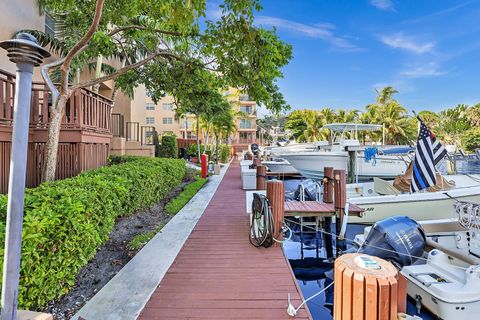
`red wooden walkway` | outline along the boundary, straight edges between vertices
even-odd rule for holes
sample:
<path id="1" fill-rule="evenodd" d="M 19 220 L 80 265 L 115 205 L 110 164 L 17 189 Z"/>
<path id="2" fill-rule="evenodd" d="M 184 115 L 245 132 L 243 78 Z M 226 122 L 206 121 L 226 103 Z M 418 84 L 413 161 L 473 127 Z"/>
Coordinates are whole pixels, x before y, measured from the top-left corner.
<path id="1" fill-rule="evenodd" d="M 301 304 L 301 294 L 297 286 L 289 265 L 280 247 L 262 248 L 254 248 L 248 241 L 249 227 L 248 216 L 245 211 L 245 193 L 241 188 L 240 172 L 238 163 L 232 163 L 203 215 L 172 265 L 140 315 L 140 320 L 164 319 L 292 319 L 286 314 L 287 294 L 291 294 L 294 306 Z M 307 309 L 302 308 L 295 319 L 311 319 Z"/>

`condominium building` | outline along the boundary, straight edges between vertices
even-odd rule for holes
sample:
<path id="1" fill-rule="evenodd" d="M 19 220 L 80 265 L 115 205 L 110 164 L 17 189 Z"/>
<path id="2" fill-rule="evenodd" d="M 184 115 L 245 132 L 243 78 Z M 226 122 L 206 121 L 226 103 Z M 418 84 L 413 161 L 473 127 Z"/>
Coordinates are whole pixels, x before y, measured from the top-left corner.
<path id="1" fill-rule="evenodd" d="M 140 136 L 139 140 L 148 143 L 154 142 L 151 138 L 154 130 L 160 135 L 168 133 L 175 134 L 178 138 L 189 139 L 196 139 L 196 120 L 194 115 L 188 115 L 185 117 L 177 118 L 175 112 L 175 102 L 172 96 L 166 96 L 156 103 L 150 98 L 144 86 L 139 86 L 135 91 L 135 97 L 130 106 L 129 110 L 120 110 L 115 106 L 114 113 L 122 113 L 128 121 L 126 126 L 127 134 L 127 140 L 135 138 L 138 132 Z M 242 150 L 247 148 L 252 143 L 256 142 L 256 105 L 255 101 L 251 101 L 248 96 L 237 89 L 232 88 L 224 93 L 237 115 L 235 120 L 236 124 L 236 131 L 229 139 L 228 143 L 232 144 L 236 150 Z M 204 140 L 202 136 L 199 139 Z"/>

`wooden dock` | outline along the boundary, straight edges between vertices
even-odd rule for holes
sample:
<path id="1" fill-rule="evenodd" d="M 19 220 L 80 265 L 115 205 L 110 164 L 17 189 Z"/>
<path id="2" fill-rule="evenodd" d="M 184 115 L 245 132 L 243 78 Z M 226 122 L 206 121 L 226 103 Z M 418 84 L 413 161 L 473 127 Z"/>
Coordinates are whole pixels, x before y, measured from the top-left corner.
<path id="1" fill-rule="evenodd" d="M 293 306 L 298 306 L 302 301 L 302 296 L 287 260 L 284 255 L 281 247 L 255 248 L 249 243 L 249 218 L 245 211 L 245 192 L 241 189 L 240 170 L 238 162 L 233 162 L 203 215 L 174 262 L 140 315 L 140 320 L 168 319 L 292 319 L 286 314 L 287 302 L 287 293 L 291 294 Z M 295 319 L 311 319 L 310 313 L 303 306 Z"/>

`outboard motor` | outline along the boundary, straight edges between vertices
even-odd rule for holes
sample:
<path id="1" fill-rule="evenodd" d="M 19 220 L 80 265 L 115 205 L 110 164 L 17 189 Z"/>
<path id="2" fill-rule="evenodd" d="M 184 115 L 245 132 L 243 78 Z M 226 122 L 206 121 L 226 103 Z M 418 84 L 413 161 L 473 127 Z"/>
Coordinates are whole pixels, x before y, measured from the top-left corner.
<path id="1" fill-rule="evenodd" d="M 250 145 L 250 149 L 252 153 L 256 156 L 259 154 L 260 150 L 259 145 L 255 143 L 254 143 Z"/>
<path id="2" fill-rule="evenodd" d="M 423 228 L 417 222 L 406 216 L 395 216 L 380 221 L 373 225 L 367 237 L 358 252 L 382 258 L 393 263 L 399 268 L 413 264 L 417 257 L 422 257 L 425 247 L 426 238 Z"/>

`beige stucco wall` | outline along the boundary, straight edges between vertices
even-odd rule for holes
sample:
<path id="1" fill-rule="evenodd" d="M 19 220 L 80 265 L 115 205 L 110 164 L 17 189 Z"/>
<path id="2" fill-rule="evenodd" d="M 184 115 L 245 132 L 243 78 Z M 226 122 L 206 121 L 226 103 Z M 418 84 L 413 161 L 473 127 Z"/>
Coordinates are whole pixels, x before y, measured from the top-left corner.
<path id="1" fill-rule="evenodd" d="M 39 14 L 38 6 L 36 0 L 0 0 L 0 40 L 10 39 L 15 32 L 25 29 L 33 29 L 43 31 L 45 31 L 45 17 Z M 11 73 L 16 73 L 15 65 L 9 61 L 6 55 L 6 51 L 1 48 L 0 55 L 0 68 Z M 39 72 L 39 68 L 35 68 L 34 81 L 41 81 L 41 76 Z"/>

